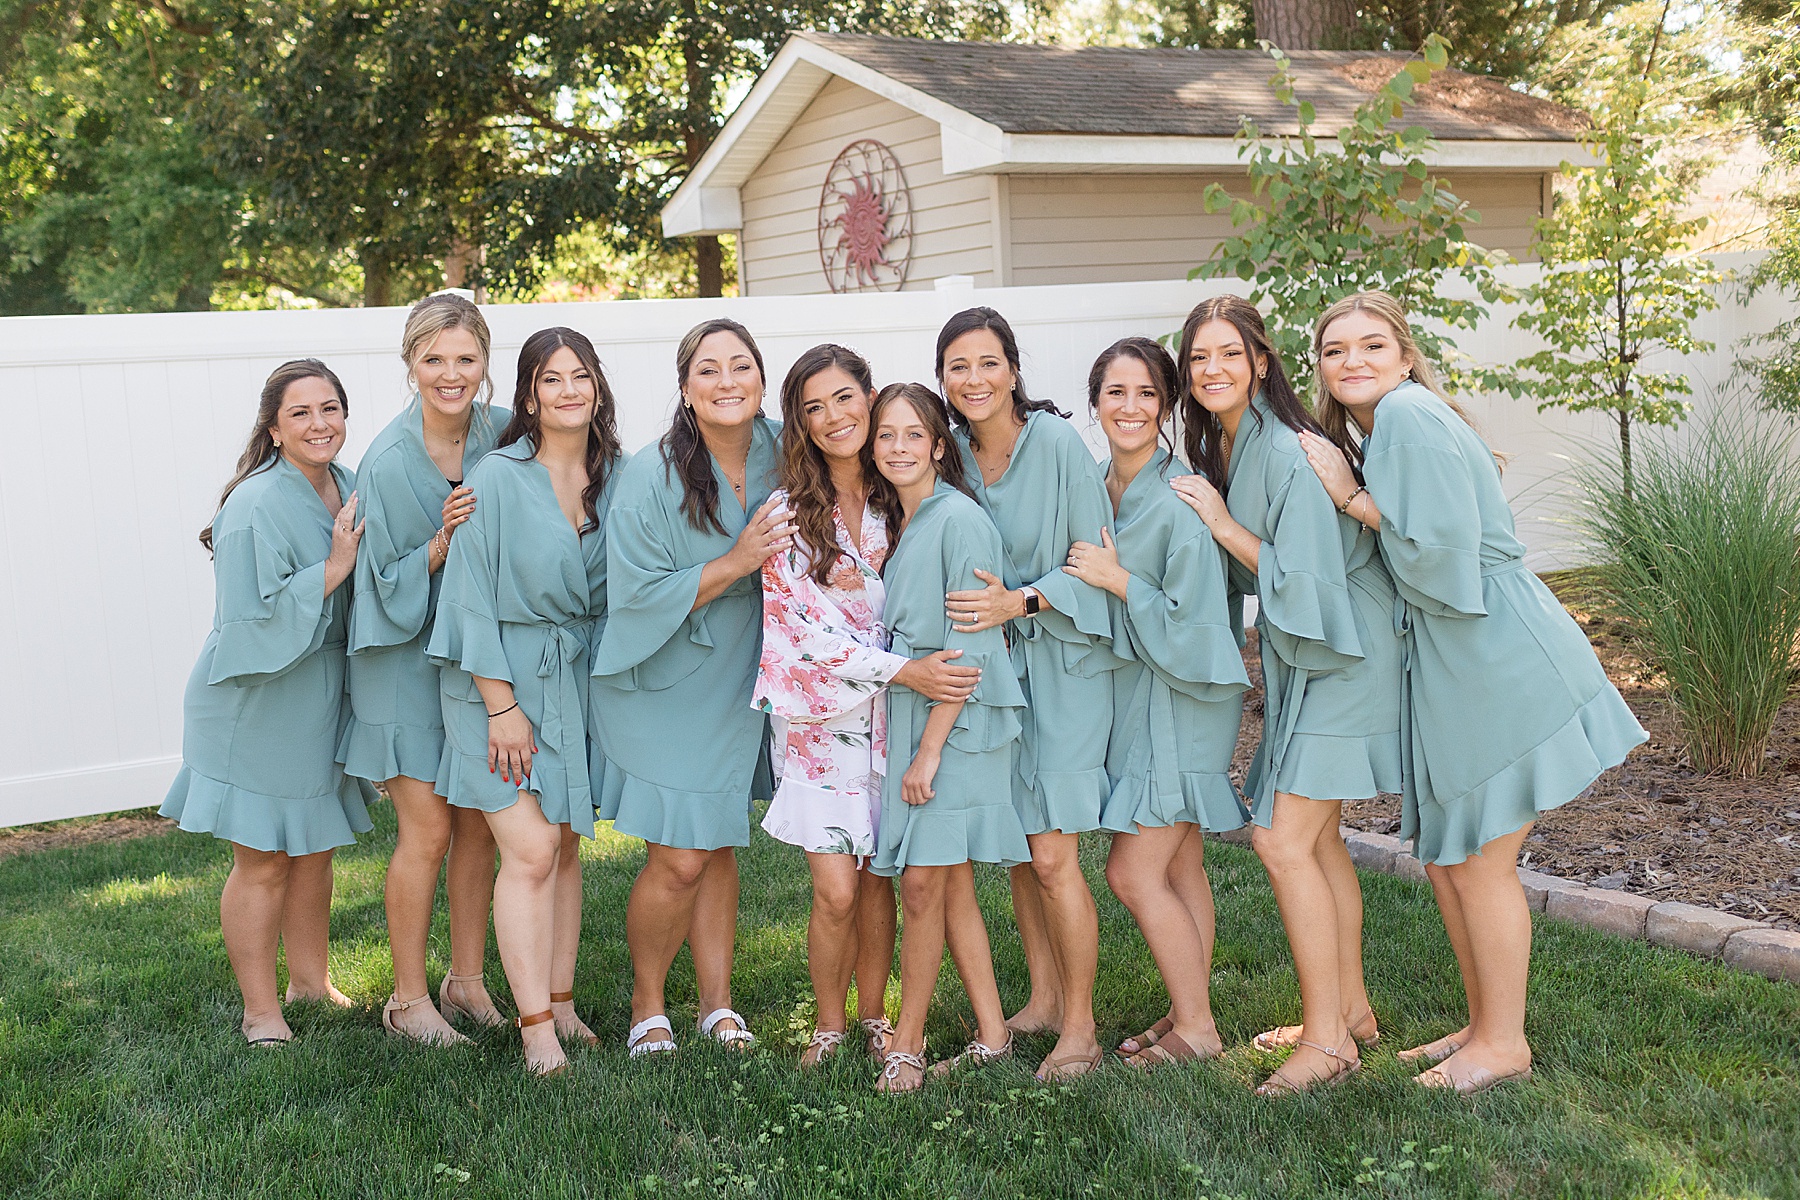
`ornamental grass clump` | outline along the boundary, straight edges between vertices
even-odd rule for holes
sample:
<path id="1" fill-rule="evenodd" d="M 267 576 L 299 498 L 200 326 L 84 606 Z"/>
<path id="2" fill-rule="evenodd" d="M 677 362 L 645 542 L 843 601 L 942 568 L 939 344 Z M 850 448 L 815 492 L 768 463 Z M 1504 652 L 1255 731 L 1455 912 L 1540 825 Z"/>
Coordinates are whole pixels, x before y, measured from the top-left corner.
<path id="1" fill-rule="evenodd" d="M 1605 564 L 1596 571 L 1600 602 L 1625 624 L 1645 659 L 1664 676 L 1690 760 L 1697 770 L 1759 775 L 1774 718 L 1795 683 L 1797 639 L 1800 635 L 1800 456 L 1785 425 L 1724 410 L 1686 438 L 1663 437 L 1643 448 L 1628 493 L 1619 465 L 1588 467 L 1580 478 L 1588 502 L 1584 524 L 1596 557 Z"/>

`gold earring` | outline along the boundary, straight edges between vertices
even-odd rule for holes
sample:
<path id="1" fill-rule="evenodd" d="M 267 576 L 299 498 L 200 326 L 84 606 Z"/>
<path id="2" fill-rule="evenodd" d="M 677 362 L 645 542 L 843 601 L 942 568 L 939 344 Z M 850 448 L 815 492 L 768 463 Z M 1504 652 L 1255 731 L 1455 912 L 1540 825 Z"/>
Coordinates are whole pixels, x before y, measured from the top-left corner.
<path id="1" fill-rule="evenodd" d="M 526 412 L 528 416 L 535 416 L 536 412 L 536 408 L 535 404 L 528 404 L 526 407 Z"/>

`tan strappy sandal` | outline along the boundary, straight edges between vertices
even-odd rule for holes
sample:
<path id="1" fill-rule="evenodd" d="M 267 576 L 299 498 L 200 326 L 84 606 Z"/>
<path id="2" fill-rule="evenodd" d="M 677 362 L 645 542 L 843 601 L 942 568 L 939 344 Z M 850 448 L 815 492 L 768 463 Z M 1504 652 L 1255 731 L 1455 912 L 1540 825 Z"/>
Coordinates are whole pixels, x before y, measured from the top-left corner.
<path id="1" fill-rule="evenodd" d="M 1304 1025 L 1287 1025 L 1264 1031 L 1253 1039 L 1253 1048 L 1265 1052 L 1272 1052 L 1293 1047 L 1298 1044 Z M 1362 1049 L 1374 1049 L 1381 1041 L 1381 1031 L 1371 1008 L 1349 1026 L 1350 1033 Z M 1359 1030 L 1371 1024 L 1375 1027 L 1366 1035 Z"/>
<path id="2" fill-rule="evenodd" d="M 453 983 L 482 983 L 485 987 L 485 977 L 480 973 L 465 975 L 447 973 L 441 982 L 438 997 L 439 1009 L 446 1020 L 453 1020 L 459 1016 L 483 1027 L 496 1028 L 509 1024 L 501 1013 L 490 1004 L 488 1011 L 484 1013 L 451 999 L 450 988 Z"/>
<path id="3" fill-rule="evenodd" d="M 986 1066 L 1012 1056 L 1014 1051 L 1015 1038 L 1009 1029 L 1006 1041 L 1000 1047 L 991 1047 L 977 1040 L 971 1041 L 962 1052 L 935 1064 L 930 1069 L 929 1074 L 934 1078 L 941 1078 L 961 1068 L 972 1068 Z"/>
<path id="4" fill-rule="evenodd" d="M 1298 1095 L 1318 1087 L 1337 1085 L 1360 1069 L 1362 1060 L 1345 1058 L 1344 1053 L 1354 1042 L 1354 1037 L 1347 1033 L 1343 1042 L 1335 1048 L 1304 1039 L 1296 1039 L 1296 1045 L 1316 1049 L 1332 1060 L 1333 1068 L 1329 1074 L 1318 1076 L 1304 1083 L 1297 1083 L 1283 1076 L 1280 1068 L 1253 1091 L 1257 1096 L 1267 1098 L 1282 1095 Z"/>
<path id="5" fill-rule="evenodd" d="M 402 1001 L 392 994 L 384 1006 L 381 1018 L 383 1027 L 391 1034 L 428 1046 L 451 1046 L 470 1043 L 470 1039 L 453 1029 L 425 1034 L 417 1034 L 399 1027 L 394 1020 L 395 1014 L 404 1012 L 417 1006 L 430 1004 L 430 997 L 428 993 L 410 1000 Z"/>

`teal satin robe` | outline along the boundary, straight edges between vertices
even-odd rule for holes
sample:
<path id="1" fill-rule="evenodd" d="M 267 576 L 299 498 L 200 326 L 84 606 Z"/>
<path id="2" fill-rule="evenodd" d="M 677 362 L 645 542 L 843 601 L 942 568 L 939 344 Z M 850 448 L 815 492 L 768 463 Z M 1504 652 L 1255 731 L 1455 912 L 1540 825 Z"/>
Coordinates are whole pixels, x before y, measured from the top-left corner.
<path id="1" fill-rule="evenodd" d="M 426 449 L 422 429 L 421 401 L 418 396 L 376 436 L 357 471 L 358 518 L 365 525 L 355 570 L 355 592 L 349 617 L 349 684 L 351 715 L 338 754 L 348 773 L 377 782 L 402 775 L 429 783 L 435 781 L 444 743 L 438 666 L 425 658 L 443 573 L 429 571 L 430 542 L 442 522 L 442 507 L 452 487 Z M 511 418 L 508 409 L 476 406 L 463 447 L 461 478 L 466 480 Z"/>
<path id="2" fill-rule="evenodd" d="M 736 580 L 721 596 L 694 611 L 703 566 L 729 551 L 746 523 L 775 487 L 779 424 L 758 416 L 746 467 L 746 506 L 739 508 L 729 483 L 714 463 L 724 532 L 695 529 L 681 509 L 683 486 L 656 446 L 643 449 L 622 474 L 608 520 L 609 617 L 594 659 L 590 723 L 607 762 L 606 786 L 600 800 L 601 817 L 614 820 L 616 830 L 660 845 L 706 850 L 749 845 L 749 802 L 772 795 L 767 715 L 751 705 L 761 646 L 762 601 L 760 571 Z"/>
<path id="3" fill-rule="evenodd" d="M 346 617 L 354 584 L 348 578 L 327 597 L 323 581 L 334 519 L 307 478 L 283 458 L 237 485 L 214 520 L 215 617 L 188 683 L 184 699 L 183 764 L 160 810 L 187 831 L 206 832 L 249 848 L 300 856 L 348 845 L 371 826 L 365 807 L 377 794 L 367 782 L 345 775 L 335 756 L 349 708 L 345 690 Z M 344 501 L 353 489 L 349 471 L 334 463 L 330 468 Z"/>
<path id="4" fill-rule="evenodd" d="M 1112 514 L 1100 470 L 1076 429 L 1052 412 L 1030 412 L 1005 473 L 991 485 L 984 485 L 965 430 L 956 432 L 972 489 L 1001 535 L 1004 554 L 998 566 L 983 567 L 1013 589 L 1028 585 L 1037 589 L 1054 610 L 1008 623 L 1012 661 L 1027 701 L 1013 796 L 1028 834 L 1056 831 L 1077 833 L 1101 828 L 1101 813 L 1111 789 L 1106 770 L 1107 741 L 1112 721 L 1113 684 L 1109 673 L 1119 664 L 1110 647 L 1111 623 L 1107 594 L 1061 571 L 1073 541 L 1100 542 L 1100 529 L 1110 524 Z"/>
<path id="5" fill-rule="evenodd" d="M 964 651 L 956 664 L 980 668 L 983 674 L 971 698 L 965 701 L 945 744 L 933 783 L 934 797 L 922 805 L 908 805 L 902 797 L 902 777 L 916 755 L 933 703 L 907 687 L 892 683 L 887 690 L 888 754 L 876 855 L 869 868 L 878 874 L 895 875 L 910 865 L 933 866 L 975 861 L 1013 866 L 1031 859 L 1025 830 L 1011 796 L 1025 697 L 1009 664 L 1003 631 L 997 627 L 973 634 L 955 633 L 945 611 L 944 592 L 982 587 L 974 573 L 1002 555 L 999 535 L 981 506 L 940 479 L 933 494 L 920 505 L 882 572 L 887 589 L 882 620 L 891 633 L 891 652 L 911 658 L 951 648 Z"/>
<path id="6" fill-rule="evenodd" d="M 1409 382 L 1380 400 L 1364 450 L 1367 487 L 1382 515 L 1379 546 L 1399 592 L 1406 661 L 1403 701 L 1406 780 L 1401 837 L 1415 839 L 1414 853 L 1428 863 L 1451 865 L 1585 791 L 1603 771 L 1620 763 L 1647 735 L 1610 682 L 1582 631 L 1541 580 L 1527 568 L 1492 453 L 1475 431 L 1427 388 Z"/>
<path id="7" fill-rule="evenodd" d="M 1270 826 L 1275 791 L 1313 799 L 1367 799 L 1381 792 L 1399 794 L 1402 784 L 1400 733 L 1401 646 L 1394 622 L 1395 591 L 1371 532 L 1336 510 L 1303 453 L 1298 436 L 1274 416 L 1259 394 L 1242 419 L 1228 468 L 1227 504 L 1234 519 L 1262 540 L 1255 577 L 1233 559 L 1232 586 L 1259 597 L 1258 629 L 1265 690 L 1264 731 L 1244 787 L 1257 825 Z"/>
<path id="8" fill-rule="evenodd" d="M 1107 764 L 1113 787 L 1103 815 L 1103 826 L 1118 833 L 1188 821 L 1213 832 L 1242 827 L 1249 815 L 1229 777 L 1249 680 L 1242 661 L 1241 598 L 1228 592 L 1226 557 L 1202 521 L 1168 484 L 1171 479 L 1191 472 L 1160 447 L 1123 491 L 1112 530 L 1120 564 L 1130 575 L 1123 604 L 1114 599 L 1114 653 L 1125 662 L 1111 674 L 1115 698 Z"/>
<path id="9" fill-rule="evenodd" d="M 512 807 L 521 789 L 533 792 L 545 819 L 592 837 L 598 780 L 593 779 L 586 726 L 591 638 L 606 609 L 607 509 L 623 472 L 619 460 L 612 465 L 597 504 L 599 526 L 579 535 L 560 509 L 547 469 L 536 460 L 529 438 L 489 453 L 467 480 L 478 499 L 473 517 L 456 531 L 446 565 L 428 657 L 442 667 L 440 685 L 446 740 L 437 778 L 439 790 L 453 805 L 493 812 Z M 527 782 L 508 782 L 488 768 L 488 710 L 474 681 L 476 676 L 507 681 L 533 730 L 537 748 Z"/>

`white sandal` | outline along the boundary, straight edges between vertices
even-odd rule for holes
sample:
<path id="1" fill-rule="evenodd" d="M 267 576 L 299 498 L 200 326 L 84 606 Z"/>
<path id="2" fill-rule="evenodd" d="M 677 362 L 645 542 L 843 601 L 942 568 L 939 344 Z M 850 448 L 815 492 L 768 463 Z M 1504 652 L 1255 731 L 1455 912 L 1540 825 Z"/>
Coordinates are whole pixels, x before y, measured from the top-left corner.
<path id="1" fill-rule="evenodd" d="M 815 1029 L 801 1060 L 803 1066 L 820 1066 L 838 1053 L 847 1038 L 846 1031 Z M 811 1063 L 806 1062 L 805 1053 L 817 1051 Z"/>
<path id="2" fill-rule="evenodd" d="M 859 1025 L 866 1035 L 866 1050 L 872 1057 L 883 1058 L 890 1042 L 896 1031 L 892 1023 L 884 1017 L 880 1018 L 859 1018 Z"/>
<path id="3" fill-rule="evenodd" d="M 665 1014 L 656 1014 L 643 1020 L 632 1026 L 628 1034 L 627 1045 L 629 1057 L 633 1059 L 647 1055 L 672 1052 L 678 1048 L 672 1037 L 672 1026 Z M 652 1040 L 647 1036 L 655 1029 L 665 1030 L 665 1036 Z"/>
<path id="4" fill-rule="evenodd" d="M 699 1020 L 698 1027 L 701 1034 L 712 1038 L 721 1044 L 729 1047 L 747 1049 L 751 1048 L 756 1042 L 755 1036 L 747 1029 L 747 1021 L 737 1012 L 729 1008 L 719 1008 Z M 738 1029 L 719 1029 L 715 1031 L 717 1025 L 724 1020 L 731 1020 L 738 1025 Z"/>
<path id="5" fill-rule="evenodd" d="M 977 1040 L 970 1042 L 964 1051 L 933 1066 L 929 1073 L 934 1077 L 942 1077 L 961 1067 L 981 1067 L 1012 1056 L 1015 1043 L 1010 1029 L 1005 1043 L 999 1047 L 991 1047 Z"/>
<path id="6" fill-rule="evenodd" d="M 878 1078 L 876 1091 L 888 1095 L 909 1094 L 923 1089 L 927 1076 L 927 1072 L 922 1048 L 921 1053 L 917 1055 L 899 1051 L 889 1051 L 884 1055 L 882 1072 Z M 919 1082 L 911 1087 L 894 1087 L 902 1067 L 910 1067 L 919 1070 Z"/>

